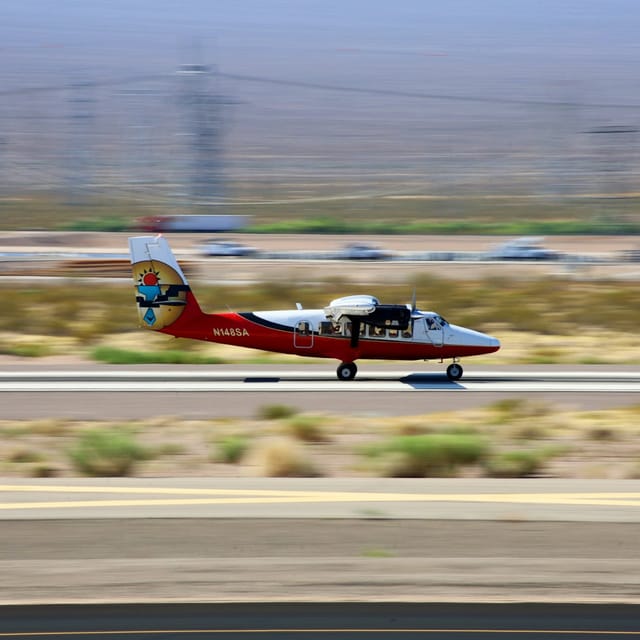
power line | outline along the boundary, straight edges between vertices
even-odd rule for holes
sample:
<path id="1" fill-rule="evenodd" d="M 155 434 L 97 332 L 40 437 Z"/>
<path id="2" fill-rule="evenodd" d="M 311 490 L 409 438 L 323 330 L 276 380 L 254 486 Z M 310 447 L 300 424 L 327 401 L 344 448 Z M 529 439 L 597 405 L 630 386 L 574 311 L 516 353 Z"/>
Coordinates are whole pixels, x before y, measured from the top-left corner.
<path id="1" fill-rule="evenodd" d="M 522 106 L 565 108 L 581 108 L 635 110 L 640 110 L 640 103 L 610 103 L 571 101 L 561 101 L 518 98 L 496 97 L 460 94 L 452 94 L 363 87 L 303 81 L 214 71 L 213 75 L 235 81 L 268 84 L 306 89 L 338 92 L 429 100 Z M 87 81 L 87 87 L 114 86 L 150 81 L 170 79 L 170 74 L 148 74 L 93 81 Z M 0 96 L 22 95 L 72 90 L 73 84 L 61 84 L 48 86 L 19 88 L 0 91 Z"/>

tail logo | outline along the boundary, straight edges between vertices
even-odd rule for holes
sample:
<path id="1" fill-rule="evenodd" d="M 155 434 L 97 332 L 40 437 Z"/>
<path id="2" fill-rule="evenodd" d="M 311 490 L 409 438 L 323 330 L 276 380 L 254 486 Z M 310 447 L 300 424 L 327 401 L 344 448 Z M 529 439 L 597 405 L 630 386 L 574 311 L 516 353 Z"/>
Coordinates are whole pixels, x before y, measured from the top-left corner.
<path id="1" fill-rule="evenodd" d="M 186 304 L 186 295 L 189 288 L 184 282 L 181 276 L 170 266 L 157 261 L 143 261 L 133 264 L 133 275 L 137 292 L 136 299 L 140 317 L 146 327 L 150 329 L 161 329 L 173 323 L 181 314 Z"/>

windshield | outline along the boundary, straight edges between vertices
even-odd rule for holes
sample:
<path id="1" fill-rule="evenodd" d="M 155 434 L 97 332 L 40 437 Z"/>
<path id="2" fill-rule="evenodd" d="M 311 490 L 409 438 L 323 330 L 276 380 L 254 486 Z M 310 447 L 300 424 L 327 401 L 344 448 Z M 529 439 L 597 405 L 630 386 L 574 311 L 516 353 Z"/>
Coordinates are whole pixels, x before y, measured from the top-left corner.
<path id="1" fill-rule="evenodd" d="M 440 316 L 435 315 L 431 316 L 425 318 L 427 330 L 436 330 L 438 331 L 442 329 L 442 327 L 446 325 L 446 321 Z"/>

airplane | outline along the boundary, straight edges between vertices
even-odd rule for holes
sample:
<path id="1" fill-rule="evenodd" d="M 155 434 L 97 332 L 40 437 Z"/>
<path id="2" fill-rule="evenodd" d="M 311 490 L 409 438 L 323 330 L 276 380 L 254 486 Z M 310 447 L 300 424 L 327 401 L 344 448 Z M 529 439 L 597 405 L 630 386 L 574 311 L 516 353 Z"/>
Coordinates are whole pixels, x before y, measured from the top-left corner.
<path id="1" fill-rule="evenodd" d="M 351 295 L 335 299 L 322 309 L 305 309 L 298 302 L 293 310 L 208 313 L 203 312 L 166 239 L 159 235 L 130 237 L 129 244 L 139 319 L 143 327 L 174 336 L 303 356 L 337 359 L 340 363 L 337 369 L 337 379 L 346 381 L 354 379 L 357 372 L 356 360 L 367 359 L 402 360 L 452 360 L 445 373 L 450 381 L 457 381 L 463 376 L 463 367 L 458 363 L 461 357 L 493 353 L 500 348 L 500 340 L 489 335 L 451 324 L 435 312 L 417 310 L 414 299 L 412 304 L 381 304 L 376 297 L 369 295 Z"/>

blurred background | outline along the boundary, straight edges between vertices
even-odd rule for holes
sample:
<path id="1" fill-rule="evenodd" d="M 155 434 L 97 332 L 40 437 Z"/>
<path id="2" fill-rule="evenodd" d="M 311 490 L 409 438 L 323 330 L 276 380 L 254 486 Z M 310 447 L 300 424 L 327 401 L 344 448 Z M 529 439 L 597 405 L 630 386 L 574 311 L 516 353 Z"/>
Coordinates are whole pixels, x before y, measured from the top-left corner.
<path id="1" fill-rule="evenodd" d="M 412 0 L 390 3 L 373 0 L 275 0 L 211 1 L 115 0 L 110 3 L 36 0 L 8 1 L 0 6 L 0 194 L 5 228 L 48 227 L 79 216 L 72 208 L 83 208 L 82 217 L 127 217 L 135 211 L 251 214 L 258 222 L 287 217 L 345 214 L 354 219 L 480 216 L 484 220 L 524 216 L 580 221 L 571 231 L 634 231 L 638 177 L 640 86 L 636 77 L 640 53 L 637 36 L 640 7 L 632 0 L 599 1 L 503 0 L 434 2 Z M 24 201 L 46 201 L 45 212 L 35 217 Z"/>

